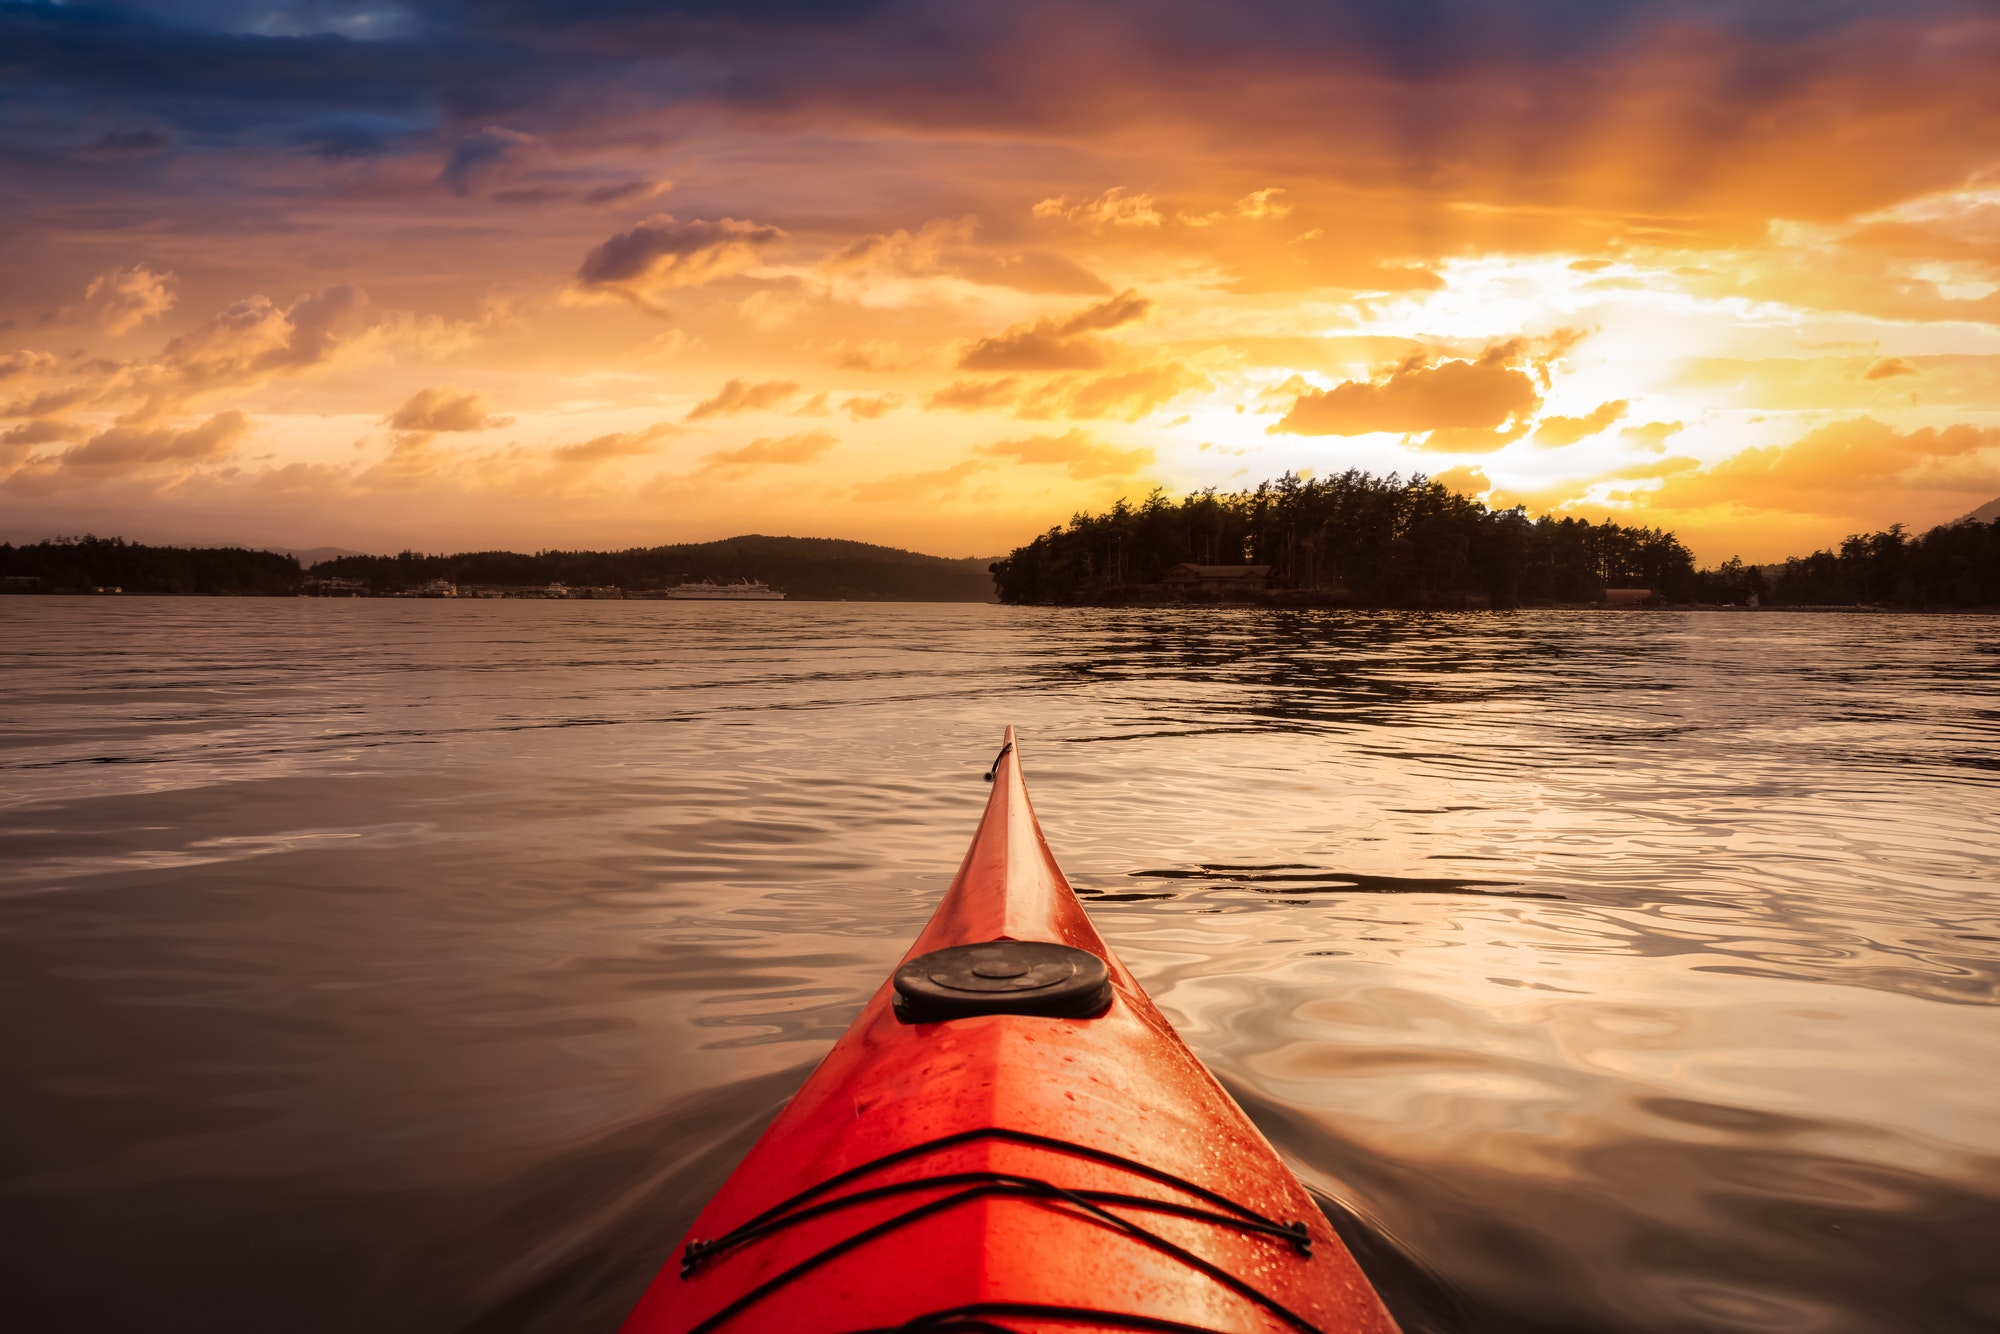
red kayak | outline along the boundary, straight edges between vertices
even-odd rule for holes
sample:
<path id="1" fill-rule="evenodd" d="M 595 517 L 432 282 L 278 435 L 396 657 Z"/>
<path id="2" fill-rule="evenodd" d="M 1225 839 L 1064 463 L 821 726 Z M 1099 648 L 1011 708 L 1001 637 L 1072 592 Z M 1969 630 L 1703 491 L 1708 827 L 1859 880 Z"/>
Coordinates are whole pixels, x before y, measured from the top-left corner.
<path id="1" fill-rule="evenodd" d="M 701 1215 L 624 1325 L 627 1334 L 745 1331 L 1074 1334 L 1078 1331 L 1396 1332 L 1394 1321 L 1306 1192 L 1097 935 L 1049 851 L 1031 808 L 1009 728 L 982 821 L 952 886 L 910 952 Z"/>

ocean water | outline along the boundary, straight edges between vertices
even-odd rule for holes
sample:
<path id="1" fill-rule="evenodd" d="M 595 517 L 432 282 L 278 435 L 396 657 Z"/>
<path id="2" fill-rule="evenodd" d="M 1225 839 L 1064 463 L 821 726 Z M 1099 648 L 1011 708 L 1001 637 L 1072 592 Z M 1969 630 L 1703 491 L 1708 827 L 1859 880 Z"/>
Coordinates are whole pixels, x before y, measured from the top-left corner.
<path id="1" fill-rule="evenodd" d="M 0 1272 L 14 1330 L 611 1331 L 700 1205 L 896 961 L 948 880 L 976 822 L 1002 726 L 1014 723 L 1044 829 L 1105 937 L 1321 1198 L 1410 1331 L 1968 1331 L 2000 1328 L 2000 630 L 1995 618 L 1716 613 L 1386 614 L 1044 610 L 975 606 L 3 598 L 0 617 Z"/>

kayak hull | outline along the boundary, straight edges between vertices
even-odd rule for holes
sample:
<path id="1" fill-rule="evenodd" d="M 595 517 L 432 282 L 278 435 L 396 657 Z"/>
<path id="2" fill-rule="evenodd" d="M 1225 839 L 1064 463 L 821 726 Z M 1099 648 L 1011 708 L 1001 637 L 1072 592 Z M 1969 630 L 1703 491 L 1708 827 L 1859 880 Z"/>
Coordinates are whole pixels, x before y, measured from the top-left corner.
<path id="1" fill-rule="evenodd" d="M 1056 942 L 1097 955 L 1109 969 L 1112 1001 L 1099 1015 L 1077 1018 L 1005 1013 L 906 1023 L 886 982 L 700 1217 L 625 1324 L 626 1334 L 688 1334 L 702 1330 L 1129 1329 L 1395 1331 L 1387 1312 L 1308 1195 L 1098 936 L 1043 842 L 1014 759 L 1011 728 L 984 821 L 950 890 L 908 956 L 994 939 Z"/>

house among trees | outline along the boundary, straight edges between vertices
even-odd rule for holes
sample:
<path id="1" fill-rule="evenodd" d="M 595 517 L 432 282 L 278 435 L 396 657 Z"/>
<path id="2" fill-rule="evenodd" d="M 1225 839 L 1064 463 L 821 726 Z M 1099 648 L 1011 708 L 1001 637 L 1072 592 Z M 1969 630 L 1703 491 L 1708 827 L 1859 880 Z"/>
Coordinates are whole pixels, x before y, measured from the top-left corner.
<path id="1" fill-rule="evenodd" d="M 1606 604 L 1614 608 L 1630 608 L 1643 607 L 1652 603 L 1654 599 L 1653 591 L 1649 588 L 1607 588 L 1604 595 Z"/>
<path id="2" fill-rule="evenodd" d="M 1161 576 L 1161 583 L 1173 588 L 1220 592 L 1236 591 L 1261 592 L 1273 587 L 1272 565 L 1213 565 L 1182 563 L 1172 567 Z"/>

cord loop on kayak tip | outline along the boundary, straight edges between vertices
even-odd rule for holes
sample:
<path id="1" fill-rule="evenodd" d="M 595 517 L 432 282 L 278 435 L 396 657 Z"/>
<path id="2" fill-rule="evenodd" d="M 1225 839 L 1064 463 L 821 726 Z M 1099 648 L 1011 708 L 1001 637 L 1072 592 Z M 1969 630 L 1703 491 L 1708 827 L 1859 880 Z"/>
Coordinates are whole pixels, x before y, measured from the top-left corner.
<path id="1" fill-rule="evenodd" d="M 1169 1256 L 1262 1307 L 1303 1334 L 1318 1334 L 1317 1327 L 1251 1284 L 1107 1207 L 1114 1206 L 1173 1215 L 1284 1240 L 1304 1259 L 1312 1256 L 1312 1239 L 1304 1222 L 1280 1223 L 1218 1193 L 1163 1170 L 1107 1151 L 1027 1132 L 989 1126 L 949 1135 L 872 1160 L 807 1188 L 715 1239 L 689 1239 L 681 1250 L 681 1279 L 689 1281 L 712 1253 L 747 1244 L 782 1229 L 856 1205 L 900 1194 L 958 1187 L 829 1245 L 738 1297 L 691 1328 L 689 1334 L 707 1334 L 768 1295 L 822 1265 L 877 1238 L 966 1202 L 999 1196 L 1068 1207 L 1098 1223 Z M 931 1175 L 824 1197 L 862 1176 L 913 1156 L 981 1139 L 997 1139 L 1034 1145 L 1113 1165 L 1192 1194 L 1213 1208 L 1114 1192 L 1065 1188 L 1039 1178 L 985 1170 Z M 969 1331 L 982 1328 L 977 1318 L 956 1328 Z M 970 1309 L 959 1308 L 944 1315 L 970 1316 Z M 1127 1328 L 1164 1328 L 1138 1323 Z"/>
<path id="2" fill-rule="evenodd" d="M 985 782 L 991 783 L 995 781 L 999 764 L 1013 748 L 1013 741 L 1007 741 L 995 757 L 989 769 L 984 775 Z"/>

